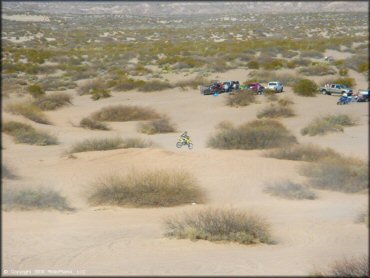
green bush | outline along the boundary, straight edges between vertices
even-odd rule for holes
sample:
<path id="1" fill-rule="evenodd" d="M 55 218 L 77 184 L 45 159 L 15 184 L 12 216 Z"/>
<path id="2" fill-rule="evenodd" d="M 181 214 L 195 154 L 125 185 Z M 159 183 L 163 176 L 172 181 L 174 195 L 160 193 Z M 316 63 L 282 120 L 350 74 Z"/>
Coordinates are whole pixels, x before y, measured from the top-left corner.
<path id="1" fill-rule="evenodd" d="M 316 198 L 316 194 L 308 188 L 299 184 L 291 182 L 292 181 L 283 181 L 275 184 L 266 186 L 264 190 L 264 192 L 271 194 L 271 195 L 287 199 L 308 199 L 312 200 Z"/>
<path id="2" fill-rule="evenodd" d="M 83 128 L 94 130 L 109 130 L 109 127 L 104 123 L 88 118 L 83 118 L 82 120 L 81 118 L 80 124 L 79 126 Z"/>
<path id="3" fill-rule="evenodd" d="M 95 88 L 90 92 L 91 96 L 91 99 L 96 100 L 98 100 L 102 98 L 107 98 L 111 96 L 109 91 L 105 89 L 99 89 Z"/>
<path id="4" fill-rule="evenodd" d="M 239 211 L 235 209 L 212 209 L 208 208 L 188 214 L 183 215 L 181 218 L 166 218 L 165 225 L 166 230 L 165 235 L 169 237 L 174 237 L 183 239 L 200 240 L 198 239 L 220 242 L 236 242 L 243 244 L 272 243 L 270 232 L 270 227 L 266 220 L 259 215 L 247 212 Z"/>
<path id="5" fill-rule="evenodd" d="M 134 171 L 125 177 L 119 176 L 107 176 L 95 182 L 88 197 L 88 202 L 92 205 L 111 205 L 137 207 L 165 207 L 176 206 L 184 204 L 198 203 L 202 203 L 204 199 L 204 194 L 197 184 L 193 176 L 186 172 L 181 172 L 165 170 L 158 170 L 160 171 L 142 172 Z"/>
<path id="6" fill-rule="evenodd" d="M 34 128 L 30 125 L 14 121 L 4 122 L 2 127 L 2 131 L 14 137 L 16 143 L 23 143 L 27 144 L 44 146 L 47 145 L 53 145 L 58 144 L 57 138 L 47 133 L 48 132 L 39 131 Z"/>
<path id="7" fill-rule="evenodd" d="M 318 117 L 313 120 L 310 124 L 302 129 L 301 130 L 301 134 L 303 135 L 307 135 L 307 134 L 311 136 L 320 135 L 324 135 L 328 133 L 329 132 L 341 132 L 343 131 L 343 127 L 356 125 L 357 123 L 353 118 L 347 115 L 343 114 L 339 114 L 337 115 L 330 115 L 322 117 Z"/>
<path id="8" fill-rule="evenodd" d="M 99 121 L 128 121 L 149 120 L 156 119 L 160 118 L 160 114 L 159 114 L 154 110 L 150 108 L 146 107 L 135 106 L 123 105 L 116 105 L 110 106 L 105 107 L 98 111 L 92 114 L 92 119 Z"/>
<path id="9" fill-rule="evenodd" d="M 279 122 L 275 120 L 266 119 L 262 120 L 257 120 L 241 125 L 237 128 L 233 127 L 231 128 L 218 130 L 217 133 L 209 138 L 207 144 L 210 147 L 220 149 L 243 149 L 247 150 L 254 149 L 261 149 L 279 147 L 294 143 L 296 142 L 296 138 Z"/>
<path id="10" fill-rule="evenodd" d="M 17 189 L 5 187 L 2 193 L 2 206 L 4 210 L 21 210 L 44 209 L 54 209 L 63 211 L 64 210 L 73 210 L 69 206 L 65 197 L 61 196 L 61 194 L 53 189 L 41 188 L 29 188 Z"/>
<path id="11" fill-rule="evenodd" d="M 84 140 L 73 145 L 71 149 L 67 153 L 73 153 L 93 151 L 101 151 L 117 149 L 126 148 L 145 148 L 151 146 L 151 144 L 144 141 L 144 140 L 137 138 L 130 138 L 124 139 L 118 137 L 114 138 L 90 139 Z"/>
<path id="12" fill-rule="evenodd" d="M 256 61 L 251 61 L 247 63 L 247 67 L 250 69 L 259 69 L 259 63 Z"/>
<path id="13" fill-rule="evenodd" d="M 254 93 L 252 91 L 248 90 L 241 90 L 234 93 L 230 93 L 226 99 L 226 104 L 229 106 L 236 107 L 243 106 L 247 106 L 251 104 L 256 102 L 256 98 Z"/>
<path id="14" fill-rule="evenodd" d="M 316 95 L 318 91 L 318 87 L 316 83 L 314 81 L 307 79 L 300 79 L 294 84 L 293 89 L 294 93 L 295 93 L 301 96 L 307 96 L 312 97 Z"/>
<path id="15" fill-rule="evenodd" d="M 33 101 L 33 105 L 45 111 L 52 110 L 71 104 L 71 96 L 65 93 L 52 93 L 54 94 L 50 94 L 42 96 Z"/>
<path id="16" fill-rule="evenodd" d="M 28 91 L 32 96 L 32 97 L 37 98 L 42 96 L 45 95 L 45 91 L 41 88 L 42 87 L 36 84 L 34 84 L 27 87 Z"/>

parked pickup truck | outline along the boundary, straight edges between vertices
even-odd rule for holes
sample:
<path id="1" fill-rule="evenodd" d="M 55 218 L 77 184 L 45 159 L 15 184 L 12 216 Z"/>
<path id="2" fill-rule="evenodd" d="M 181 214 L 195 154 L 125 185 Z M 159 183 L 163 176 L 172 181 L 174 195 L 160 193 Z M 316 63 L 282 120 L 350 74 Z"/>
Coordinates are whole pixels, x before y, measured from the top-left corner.
<path id="1" fill-rule="evenodd" d="M 351 88 L 347 88 L 347 87 L 341 84 L 327 84 L 323 87 L 320 87 L 320 92 L 323 94 L 329 95 L 336 94 L 343 95 L 341 94 L 347 93 L 348 96 L 352 95 L 353 92 Z"/>

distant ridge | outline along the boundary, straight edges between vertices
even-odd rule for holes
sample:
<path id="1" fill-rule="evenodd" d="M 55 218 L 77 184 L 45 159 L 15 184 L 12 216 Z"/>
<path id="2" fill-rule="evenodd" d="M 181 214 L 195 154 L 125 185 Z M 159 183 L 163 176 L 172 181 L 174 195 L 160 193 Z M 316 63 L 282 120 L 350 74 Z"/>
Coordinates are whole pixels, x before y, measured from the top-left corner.
<path id="1" fill-rule="evenodd" d="M 368 1 L 359 1 L 313 2 L 309 1 L 299 2 L 233 2 L 229 1 L 221 2 L 133 2 L 103 2 L 95 1 L 89 2 L 85 1 L 77 2 L 73 1 L 69 2 L 30 2 L 2 1 L 3 12 L 32 12 L 54 14 L 119 14 L 134 15 L 157 16 L 203 15 L 219 14 L 224 14 L 267 13 L 301 13 L 324 12 L 368 12 Z"/>

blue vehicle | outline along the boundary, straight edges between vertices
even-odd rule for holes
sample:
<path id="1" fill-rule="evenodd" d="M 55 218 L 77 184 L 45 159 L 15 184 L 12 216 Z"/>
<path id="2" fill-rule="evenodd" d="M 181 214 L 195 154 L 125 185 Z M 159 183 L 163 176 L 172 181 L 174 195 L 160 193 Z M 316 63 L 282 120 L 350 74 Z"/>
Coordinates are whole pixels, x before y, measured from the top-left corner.
<path id="1" fill-rule="evenodd" d="M 349 104 L 351 101 L 352 100 L 351 97 L 345 96 L 341 96 L 338 101 L 337 104 L 338 105 L 340 105 Z"/>

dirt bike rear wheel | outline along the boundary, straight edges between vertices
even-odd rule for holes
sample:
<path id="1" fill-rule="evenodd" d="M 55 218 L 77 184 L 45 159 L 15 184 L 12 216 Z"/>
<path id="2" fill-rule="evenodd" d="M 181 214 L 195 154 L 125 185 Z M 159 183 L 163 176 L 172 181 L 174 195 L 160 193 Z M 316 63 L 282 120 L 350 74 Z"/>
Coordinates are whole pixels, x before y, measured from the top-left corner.
<path id="1" fill-rule="evenodd" d="M 176 145 L 177 148 L 181 148 L 183 144 L 181 142 L 177 142 Z"/>

